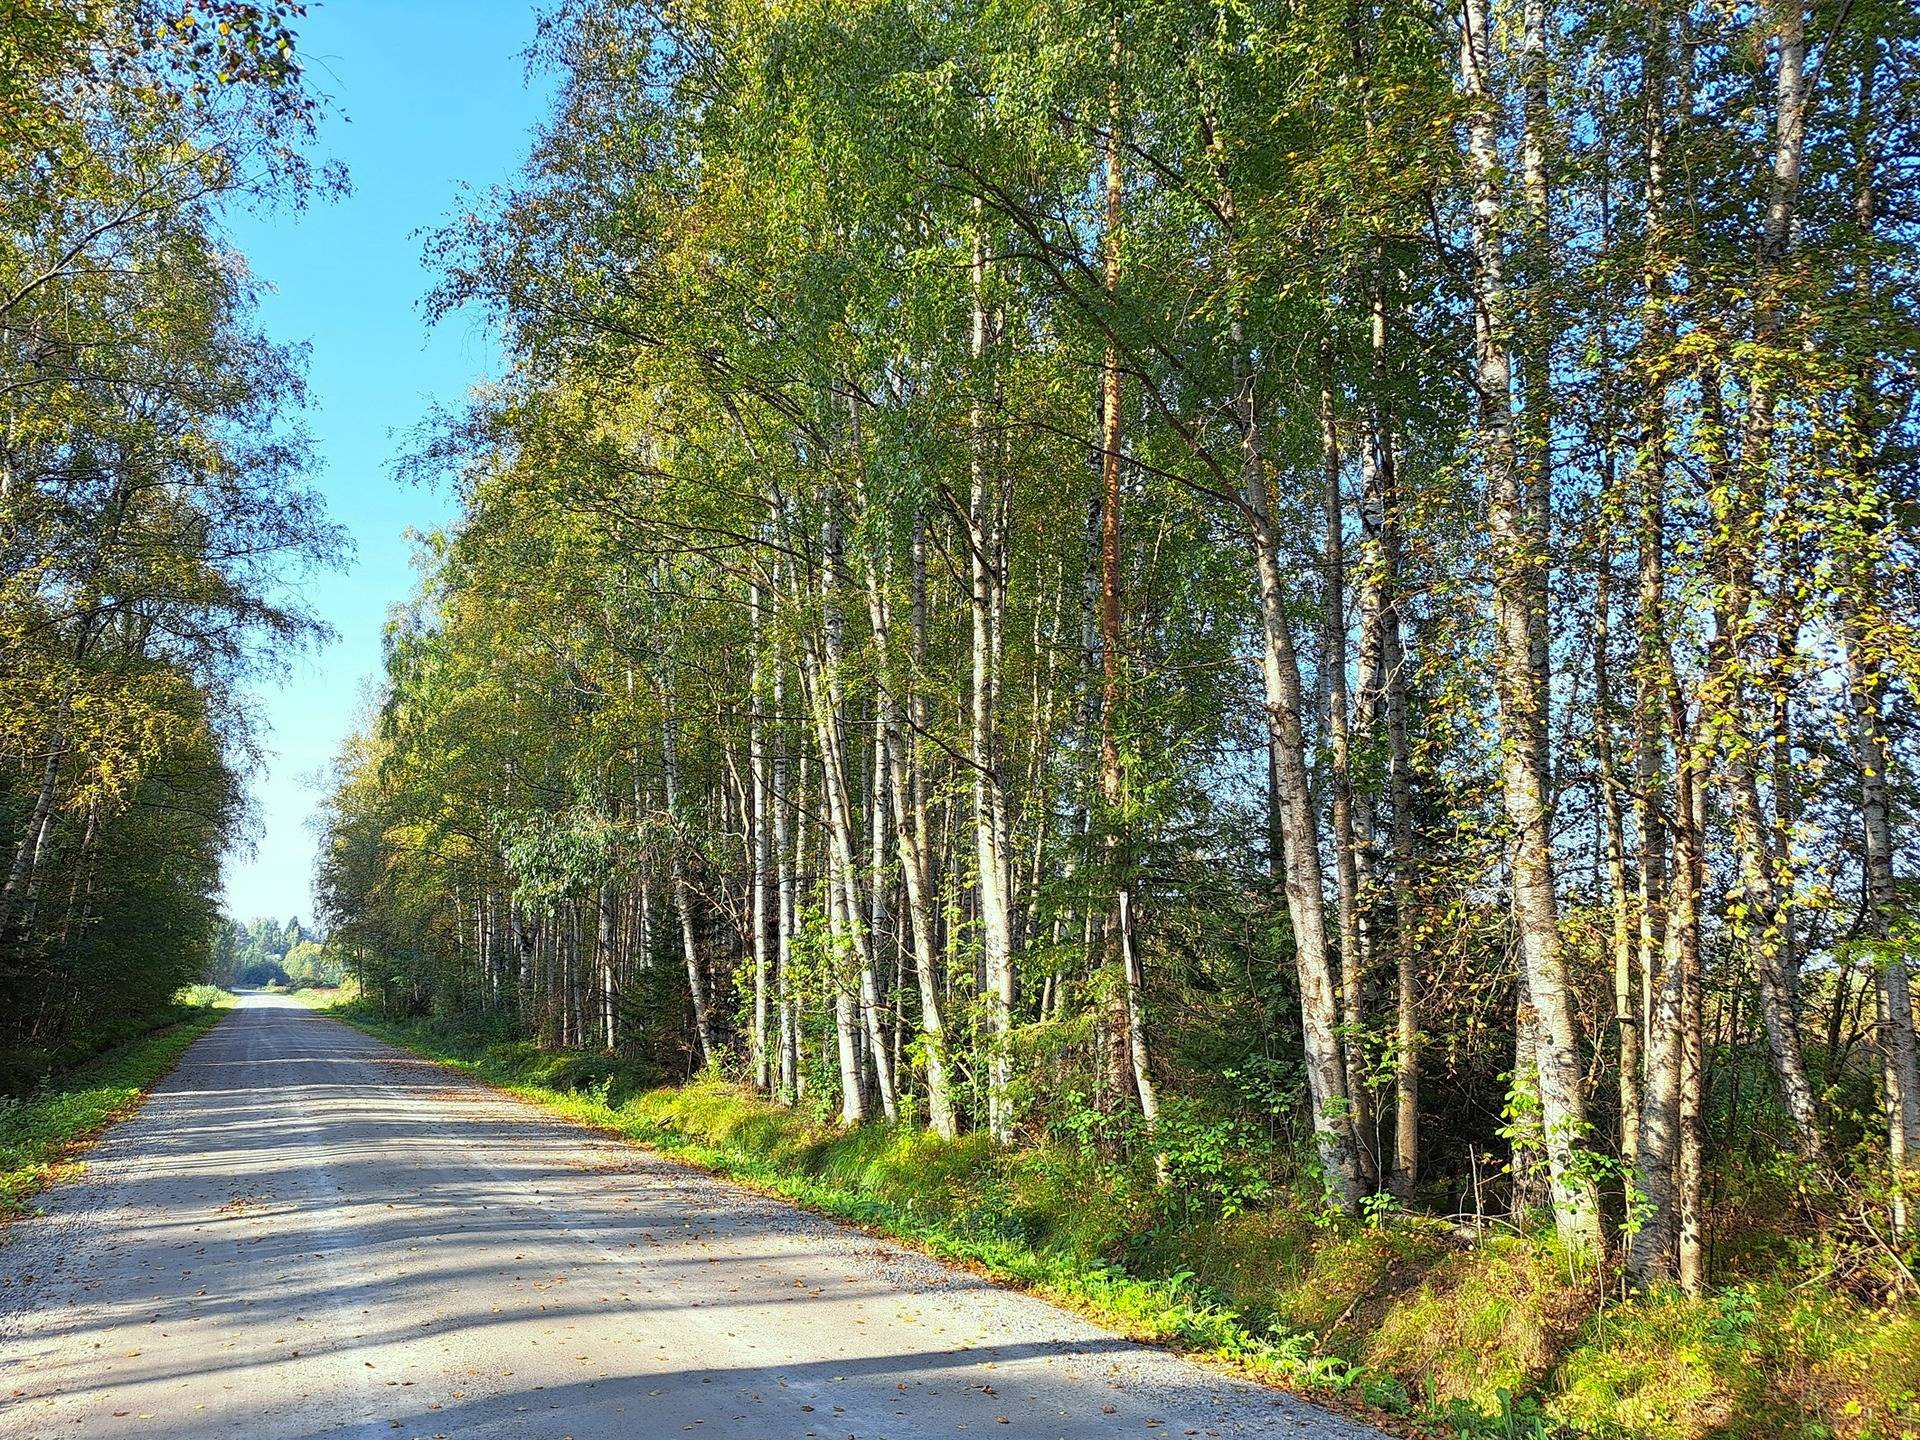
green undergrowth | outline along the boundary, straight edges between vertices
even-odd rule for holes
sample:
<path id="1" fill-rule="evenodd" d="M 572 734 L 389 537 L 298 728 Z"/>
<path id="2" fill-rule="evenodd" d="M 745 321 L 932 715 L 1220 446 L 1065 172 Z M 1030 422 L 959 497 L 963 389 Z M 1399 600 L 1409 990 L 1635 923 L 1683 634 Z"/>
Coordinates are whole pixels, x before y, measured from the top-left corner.
<path id="1" fill-rule="evenodd" d="M 29 1040 L 0 1049 L 0 1100 L 27 1095 L 42 1087 L 50 1078 L 69 1074 L 111 1053 L 136 1043 L 156 1031 L 232 1001 L 232 997 L 215 986 L 193 985 L 176 992 L 167 1003 L 156 1008 L 107 1016 L 64 1038 L 56 1045 L 42 1045 Z"/>
<path id="2" fill-rule="evenodd" d="M 216 990 L 209 995 L 193 993 L 211 986 L 182 992 L 170 1008 L 147 1018 L 147 1029 L 76 1068 L 47 1078 L 27 1095 L 0 1100 L 0 1225 L 31 1211 L 30 1199 L 48 1185 L 79 1170 L 78 1152 L 107 1125 L 134 1109 L 150 1087 L 171 1070 L 185 1049 L 221 1019 L 231 998 Z"/>
<path id="3" fill-rule="evenodd" d="M 1194 1216 L 1087 1153 L 1051 1147 L 1002 1151 L 978 1135 L 945 1142 L 918 1128 L 870 1125 L 847 1132 L 716 1079 L 665 1087 L 613 1058 L 541 1051 L 526 1042 L 463 1032 L 444 1022 L 393 1023 L 353 1007 L 337 1012 L 363 1028 L 560 1113 L 1038 1291 L 1140 1339 L 1176 1346 L 1352 1408 L 1401 1433 L 1473 1440 L 1542 1440 L 1565 1435 L 1683 1440 L 1920 1440 L 1920 1311 L 1877 1310 L 1789 1279 L 1732 1288 L 1699 1302 L 1668 1294 L 1622 1303 L 1592 1277 L 1573 1278 L 1548 1239 L 1507 1233 L 1464 1245 L 1447 1226 L 1404 1214 L 1376 1227 L 1333 1221 L 1296 1197 L 1229 1215 Z"/>

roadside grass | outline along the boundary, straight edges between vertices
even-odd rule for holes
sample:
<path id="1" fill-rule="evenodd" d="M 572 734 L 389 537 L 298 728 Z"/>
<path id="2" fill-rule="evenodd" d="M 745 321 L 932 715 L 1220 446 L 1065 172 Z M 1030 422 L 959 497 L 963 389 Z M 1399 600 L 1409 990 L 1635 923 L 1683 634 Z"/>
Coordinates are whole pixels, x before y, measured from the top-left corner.
<path id="1" fill-rule="evenodd" d="M 1001 1152 L 977 1134 L 946 1142 L 917 1127 L 870 1125 L 846 1132 L 716 1079 L 657 1089 L 633 1067 L 607 1057 L 542 1051 L 528 1042 L 464 1031 L 447 1022 L 394 1023 L 355 1005 L 329 1011 L 373 1034 L 556 1112 L 1032 1290 L 1131 1336 L 1232 1366 L 1403 1434 L 1469 1440 L 1546 1440 L 1567 1435 L 1692 1440 L 1920 1440 L 1920 1308 L 1871 1306 L 1782 1277 L 1692 1301 L 1667 1293 L 1626 1302 L 1605 1298 L 1595 1277 L 1572 1280 L 1549 1238 L 1508 1233 L 1463 1246 L 1446 1226 L 1403 1215 L 1379 1227 L 1332 1221 L 1295 1197 L 1226 1217 L 1171 1217 L 1086 1154 L 1053 1147 Z"/>
<path id="2" fill-rule="evenodd" d="M 286 992 L 292 999 L 313 1008 L 328 1010 L 349 1005 L 355 1001 L 359 994 L 358 987 L 350 981 L 337 986 L 317 986 L 307 985 L 297 986 Z"/>
<path id="3" fill-rule="evenodd" d="M 1314 1337 L 1255 1322 L 1205 1295 L 1190 1270 L 1157 1276 L 1134 1274 L 1119 1261 L 1134 1213 L 1081 1155 L 1053 1149 L 999 1152 L 981 1135 L 946 1142 L 919 1128 L 872 1125 L 845 1133 L 716 1080 L 650 1090 L 617 1061 L 594 1056 L 542 1052 L 524 1041 L 491 1040 L 434 1024 L 396 1024 L 357 1006 L 342 1006 L 327 1013 L 569 1119 L 633 1139 L 666 1154 L 1059 1301 L 1130 1337 L 1201 1355 L 1412 1434 L 1453 1433 L 1413 1428 L 1407 1396 L 1397 1383 L 1315 1350 Z"/>
<path id="4" fill-rule="evenodd" d="M 135 1109 L 150 1087 L 171 1070 L 185 1049 L 222 1019 L 232 997 L 212 987 L 198 986 L 182 991 L 170 1008 L 153 1017 L 147 1031 L 73 1070 L 50 1077 L 26 1096 L 0 1099 L 0 1227 L 32 1210 L 31 1198 L 48 1186 L 81 1170 L 80 1152 L 107 1126 Z"/>

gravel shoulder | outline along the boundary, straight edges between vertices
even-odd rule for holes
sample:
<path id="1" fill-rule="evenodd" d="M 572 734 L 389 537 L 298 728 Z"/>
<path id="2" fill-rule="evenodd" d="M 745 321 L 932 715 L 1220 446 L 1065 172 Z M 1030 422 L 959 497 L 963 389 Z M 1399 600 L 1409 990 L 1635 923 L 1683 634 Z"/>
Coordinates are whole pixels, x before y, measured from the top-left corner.
<path id="1" fill-rule="evenodd" d="M 84 1176 L 43 1196 L 46 1214 L 17 1224 L 0 1251 L 0 1437 L 508 1437 L 523 1440 L 677 1434 L 858 1440 L 968 1434 L 1079 1437 L 1154 1434 L 1360 1440 L 1380 1434 L 1291 1397 L 1122 1339 L 1054 1306 L 628 1144 L 575 1127 L 278 996 L 248 996 L 90 1156 Z"/>

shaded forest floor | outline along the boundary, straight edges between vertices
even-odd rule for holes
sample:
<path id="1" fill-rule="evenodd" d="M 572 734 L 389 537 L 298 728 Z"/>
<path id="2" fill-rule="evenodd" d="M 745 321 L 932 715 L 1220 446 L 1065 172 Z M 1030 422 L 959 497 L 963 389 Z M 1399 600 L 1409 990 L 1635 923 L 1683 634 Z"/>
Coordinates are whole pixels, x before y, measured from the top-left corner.
<path id="1" fill-rule="evenodd" d="M 876 1124 L 846 1132 L 717 1080 L 663 1088 L 623 1062 L 472 1035 L 443 1021 L 392 1022 L 353 1005 L 334 1011 L 371 1032 L 565 1114 L 1033 1289 L 1134 1336 L 1233 1364 L 1410 1434 L 1465 1437 L 1646 1436 L 1661 1440 L 1780 1437 L 1909 1440 L 1920 1435 L 1920 1306 L 1866 1304 L 1811 1274 L 1781 1270 L 1690 1301 L 1675 1292 L 1622 1301 L 1616 1279 L 1571 1276 L 1547 1238 L 1509 1233 L 1464 1240 L 1454 1226 L 1406 1214 L 1374 1226 L 1334 1220 L 1295 1200 L 1223 1215 L 1126 1182 L 1096 1155 L 1051 1147 L 999 1152 L 978 1135 L 945 1142 L 920 1129 Z"/>
<path id="2" fill-rule="evenodd" d="M 107 1126 L 135 1108 L 149 1089 L 172 1069 L 186 1049 L 224 1016 L 227 997 L 209 987 L 196 987 L 168 1009 L 116 1028 L 116 1035 L 130 1035 L 74 1068 L 50 1074 L 25 1095 L 0 1099 L 0 1227 L 30 1210 L 31 1197 L 79 1168 L 78 1153 Z"/>

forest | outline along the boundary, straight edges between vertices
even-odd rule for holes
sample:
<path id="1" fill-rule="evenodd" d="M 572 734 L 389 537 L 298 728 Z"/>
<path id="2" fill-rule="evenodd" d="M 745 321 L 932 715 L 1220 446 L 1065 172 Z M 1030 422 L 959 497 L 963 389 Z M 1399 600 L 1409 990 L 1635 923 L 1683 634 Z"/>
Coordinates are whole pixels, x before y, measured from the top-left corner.
<path id="1" fill-rule="evenodd" d="M 1555 1418 L 1606 1433 L 1897 1435 L 1920 1414 L 1920 1083 L 1913 978 L 1920 949 L 1917 289 L 1920 231 L 1920 14 L 1901 0 L 690 0 L 564 0 L 544 14 L 530 61 L 556 95 L 524 168 L 427 235 L 433 322 L 477 315 L 506 351 L 505 376 L 420 422 L 396 478 L 453 487 L 459 518 L 421 537 L 421 585 L 390 623 L 379 696 L 334 762 L 322 813 L 321 918 L 375 1022 L 569 1064 L 583 1085 L 678 1085 L 819 1136 L 897 1136 L 992 1169 L 1053 1155 L 1126 1213 L 1113 1264 L 1299 1221 L 1306 1249 L 1370 1244 L 1388 1297 L 1545 1255 L 1543 1347 L 1510 1382 L 1538 1388 L 1572 1339 L 1639 1313 L 1681 1366 L 1773 1315 L 1765 1397 L 1685 1399 L 1671 1369 L 1562 1385 Z M 232 689 L 261 649 L 320 629 L 277 585 L 338 546 L 302 485 L 297 358 L 250 329 L 245 269 L 220 249 L 209 206 L 326 189 L 300 149 L 312 102 L 290 60 L 292 7 L 201 5 L 221 36 L 134 44 L 63 32 L 95 13 L 5 0 L 9 76 L 0 117 L 62 163 L 0 159 L 2 833 L 0 1036 L 44 1047 L 238 954 L 209 897 L 253 737 Z M 76 53 L 116 101 L 68 113 Z M 1323 1322 L 1392 1328 L 1366 1290 Z M 1401 1357 L 1399 1383 L 1450 1399 L 1431 1361 Z M 1176 1284 L 1236 1290 L 1184 1250 Z M 1451 1396 L 1497 1403 L 1471 1355 Z"/>
<path id="2" fill-rule="evenodd" d="M 257 283 L 222 234 L 222 216 L 241 206 L 297 205 L 330 182 L 305 151 L 314 106 L 293 55 L 293 5 L 63 4 L 0 0 L 0 865 L 0 1093 L 150 1024 L 180 987 L 203 979 L 217 933 L 220 859 L 245 833 L 243 777 L 259 750 L 239 686 L 271 652 L 289 653 L 325 626 L 291 599 L 285 582 L 335 555 L 339 538 L 305 480 L 301 355 L 254 323 Z"/>
<path id="3" fill-rule="evenodd" d="M 321 988 L 337 987 L 344 976 L 344 967 L 337 953 L 326 945 L 325 937 L 311 932 L 296 916 L 283 923 L 271 918 L 260 918 L 243 925 L 233 918 L 221 918 L 204 978 L 216 986 L 271 986 Z"/>
<path id="4" fill-rule="evenodd" d="M 1489 6 L 1468 0 L 1458 26 L 1425 7 L 989 6 L 569 5 L 546 34 L 562 95 L 522 179 L 439 232 L 437 310 L 481 306 L 511 344 L 511 376 L 425 428 L 411 464 L 458 475 L 465 515 L 432 543 L 430 580 L 391 634 L 385 699 L 340 761 L 322 877 L 333 923 L 395 1006 L 504 1013 L 546 1042 L 729 1069 L 776 1096 L 1001 1140 L 1138 1116 L 1125 1141 L 1150 1153 L 1169 1108 L 1267 1126 L 1336 1211 L 1373 1202 L 1550 1211 L 1563 1244 L 1699 1290 L 1731 1173 L 1846 1187 L 1882 1238 L 1911 1234 L 1916 1145 L 1910 801 L 1915 666 L 1912 183 L 1920 26 L 1908 8 Z"/>

